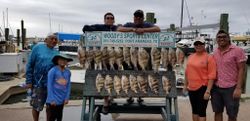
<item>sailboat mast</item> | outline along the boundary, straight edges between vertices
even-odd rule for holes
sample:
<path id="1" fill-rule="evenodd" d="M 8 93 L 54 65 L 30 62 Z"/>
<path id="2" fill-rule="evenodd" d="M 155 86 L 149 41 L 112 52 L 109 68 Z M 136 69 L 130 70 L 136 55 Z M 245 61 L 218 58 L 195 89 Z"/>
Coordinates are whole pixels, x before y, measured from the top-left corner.
<path id="1" fill-rule="evenodd" d="M 5 29 L 5 15 L 3 10 L 3 29 Z"/>
<path id="2" fill-rule="evenodd" d="M 184 4 L 184 0 L 181 0 L 181 15 L 180 24 L 180 28 L 182 28 L 183 24 L 183 12 Z"/>
<path id="3" fill-rule="evenodd" d="M 9 24 L 8 23 L 8 8 L 6 8 L 6 26 L 7 24 L 6 28 L 8 28 Z"/>
<path id="4" fill-rule="evenodd" d="M 51 16 L 49 12 L 49 20 L 50 32 L 52 32 L 51 23 Z"/>

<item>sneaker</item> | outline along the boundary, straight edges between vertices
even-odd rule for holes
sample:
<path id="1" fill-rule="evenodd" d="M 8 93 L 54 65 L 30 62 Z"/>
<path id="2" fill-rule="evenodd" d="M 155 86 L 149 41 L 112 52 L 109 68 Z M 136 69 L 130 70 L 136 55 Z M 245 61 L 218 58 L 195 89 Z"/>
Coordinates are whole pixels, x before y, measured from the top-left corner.
<path id="1" fill-rule="evenodd" d="M 138 100 L 137 101 L 139 105 L 145 105 L 143 104 L 144 100 L 140 97 L 136 99 Z"/>
<path id="2" fill-rule="evenodd" d="M 109 101 L 109 105 L 117 105 L 117 104 L 114 100 L 113 98 L 109 98 L 108 103 Z"/>
<path id="3" fill-rule="evenodd" d="M 134 101 L 135 100 L 131 97 L 130 96 L 128 100 L 127 98 L 127 103 L 130 104 L 132 104 Z"/>

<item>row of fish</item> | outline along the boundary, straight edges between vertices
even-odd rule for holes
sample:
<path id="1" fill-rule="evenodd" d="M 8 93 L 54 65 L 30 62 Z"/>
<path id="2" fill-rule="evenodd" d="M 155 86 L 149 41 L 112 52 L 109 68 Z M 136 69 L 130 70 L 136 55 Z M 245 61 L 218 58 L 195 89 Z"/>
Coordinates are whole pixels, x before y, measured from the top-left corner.
<path id="1" fill-rule="evenodd" d="M 120 95 L 123 90 L 127 95 L 129 93 L 129 89 L 130 90 L 137 94 L 140 92 L 144 93 L 142 94 L 147 94 L 148 90 L 148 86 L 154 94 L 159 94 L 159 90 L 160 86 L 159 81 L 154 75 L 148 75 L 148 77 L 147 79 L 140 75 L 134 76 L 136 75 L 128 75 L 130 76 L 122 75 L 121 77 L 117 75 L 115 75 L 112 79 L 111 75 L 107 75 L 103 76 L 99 73 L 96 78 L 96 88 L 98 93 L 100 93 L 101 92 L 103 88 L 111 95 L 113 89 L 115 91 L 117 95 Z M 166 94 L 169 94 L 169 92 L 171 88 L 171 83 L 169 79 L 166 76 L 162 76 L 162 87 Z"/>
<path id="2" fill-rule="evenodd" d="M 154 71 L 158 71 L 159 68 L 161 64 L 163 68 L 167 69 L 169 64 L 173 66 L 171 67 L 175 67 L 175 65 L 180 65 L 182 66 L 184 62 L 184 54 L 182 50 L 178 48 L 175 49 L 171 48 L 163 48 L 159 49 L 155 47 L 151 48 L 150 52 L 147 52 L 145 48 L 129 47 L 96 47 L 84 48 L 79 46 L 78 49 L 78 56 L 80 64 L 84 66 L 83 67 L 87 69 L 91 69 L 90 63 L 94 61 L 95 65 L 94 69 L 97 70 L 101 70 L 103 69 L 108 70 L 107 64 L 108 65 L 110 65 L 110 70 L 115 70 L 114 64 L 118 65 L 118 70 L 122 70 L 124 69 L 123 64 L 124 61 L 128 66 L 128 67 L 132 67 L 132 65 L 135 70 L 138 70 L 138 64 L 142 70 L 148 70 L 149 62 L 151 62 L 152 68 Z"/>

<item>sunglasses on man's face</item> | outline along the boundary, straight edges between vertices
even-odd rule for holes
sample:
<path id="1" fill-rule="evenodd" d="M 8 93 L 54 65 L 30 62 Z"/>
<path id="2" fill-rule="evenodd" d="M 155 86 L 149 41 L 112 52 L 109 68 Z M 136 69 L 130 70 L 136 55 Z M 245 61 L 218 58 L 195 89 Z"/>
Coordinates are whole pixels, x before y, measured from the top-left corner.
<path id="1" fill-rule="evenodd" d="M 195 45 L 194 46 L 202 45 L 206 45 L 204 43 L 198 42 L 193 44 Z"/>
<path id="2" fill-rule="evenodd" d="M 114 20 L 114 17 L 106 17 L 107 20 Z"/>
<path id="3" fill-rule="evenodd" d="M 225 35 L 220 36 L 220 35 L 216 37 L 219 39 L 224 39 L 228 37 Z"/>
<path id="4" fill-rule="evenodd" d="M 57 40 L 57 38 L 56 37 L 52 37 L 49 39 L 53 40 Z"/>

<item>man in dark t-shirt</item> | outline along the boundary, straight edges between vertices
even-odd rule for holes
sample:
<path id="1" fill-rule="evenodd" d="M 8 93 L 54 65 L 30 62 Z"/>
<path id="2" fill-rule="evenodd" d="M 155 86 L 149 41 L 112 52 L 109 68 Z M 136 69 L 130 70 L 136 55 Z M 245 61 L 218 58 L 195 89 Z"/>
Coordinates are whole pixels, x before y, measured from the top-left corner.
<path id="1" fill-rule="evenodd" d="M 122 26 L 119 26 L 117 29 L 117 31 L 124 32 L 134 32 L 138 34 L 142 34 L 146 32 L 160 32 L 160 28 L 157 26 L 151 23 L 147 22 L 144 21 L 144 14 L 142 10 L 136 10 L 134 13 L 134 22 L 129 22 Z"/>
<path id="2" fill-rule="evenodd" d="M 115 18 L 113 14 L 109 12 L 105 14 L 104 17 L 104 24 L 99 24 L 89 25 L 85 25 L 82 30 L 84 33 L 88 31 L 116 31 L 117 27 L 118 26 L 114 25 L 115 21 Z M 112 97 L 105 96 L 104 98 L 104 102 L 102 111 L 105 115 L 106 114 L 108 113 L 108 109 L 110 104 L 108 103 L 111 103 L 113 101 Z M 91 62 L 91 67 L 95 66 L 94 65 L 94 61 Z M 109 64 L 108 66 L 107 64 L 108 68 L 109 70 L 110 68 Z M 117 65 L 114 66 L 117 67 Z"/>
<path id="3" fill-rule="evenodd" d="M 138 34 L 144 34 L 146 32 L 160 32 L 160 28 L 157 26 L 151 23 L 147 22 L 144 21 L 144 12 L 141 10 L 136 10 L 134 13 L 134 22 L 129 22 L 123 25 L 124 26 L 119 26 L 117 29 L 117 31 L 122 32 L 134 32 Z M 130 104 L 134 102 L 134 99 L 131 97 L 130 96 L 128 100 L 127 98 L 127 102 Z M 137 101 L 139 102 L 137 103 L 142 103 L 143 101 L 140 96 Z M 148 53 L 150 53 L 150 51 L 151 50 L 147 49 Z"/>
<path id="4" fill-rule="evenodd" d="M 104 17 L 104 24 L 99 24 L 89 25 L 85 25 L 82 30 L 85 34 L 86 31 L 116 31 L 117 27 L 118 26 L 114 25 L 115 19 L 114 15 L 111 13 L 109 12 L 105 14 Z"/>

